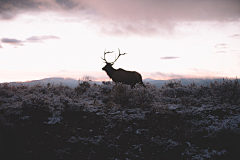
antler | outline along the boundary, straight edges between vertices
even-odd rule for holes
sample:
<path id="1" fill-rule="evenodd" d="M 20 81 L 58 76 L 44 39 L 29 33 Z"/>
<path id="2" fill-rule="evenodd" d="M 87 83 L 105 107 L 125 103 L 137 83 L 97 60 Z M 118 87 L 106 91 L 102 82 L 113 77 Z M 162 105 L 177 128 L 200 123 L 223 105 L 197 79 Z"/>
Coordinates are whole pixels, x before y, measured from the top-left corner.
<path id="1" fill-rule="evenodd" d="M 118 47 L 119 53 L 119 54 L 116 60 L 116 57 L 114 62 L 111 63 L 114 64 L 121 55 L 124 55 L 128 53 L 124 53 L 122 54 L 120 53 L 120 49 Z"/>
<path id="2" fill-rule="evenodd" d="M 104 58 L 100 57 L 107 63 L 108 63 L 105 57 L 106 54 L 109 53 L 113 53 L 115 51 L 110 52 L 109 50 L 107 53 L 105 48 L 104 54 Z"/>
<path id="3" fill-rule="evenodd" d="M 105 48 L 104 54 L 104 58 L 100 57 L 107 63 L 110 63 L 108 62 L 107 61 L 105 57 L 106 54 L 109 53 L 113 53 L 115 51 L 110 51 L 112 52 L 108 51 L 107 53 Z M 119 53 L 119 54 L 117 58 L 116 57 L 114 62 L 111 62 L 112 66 L 114 64 L 121 55 L 125 55 L 126 53 L 121 54 L 120 51 L 120 49 L 118 47 Z"/>

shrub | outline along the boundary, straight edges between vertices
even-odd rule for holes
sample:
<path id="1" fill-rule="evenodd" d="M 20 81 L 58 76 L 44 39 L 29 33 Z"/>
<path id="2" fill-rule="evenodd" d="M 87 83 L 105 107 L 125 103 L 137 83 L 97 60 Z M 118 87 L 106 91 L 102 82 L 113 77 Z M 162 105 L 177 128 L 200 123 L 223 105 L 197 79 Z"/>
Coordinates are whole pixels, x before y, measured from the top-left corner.
<path id="1" fill-rule="evenodd" d="M 90 81 L 89 77 L 85 77 L 85 79 L 84 77 L 82 83 L 79 78 L 79 82 L 78 85 L 75 89 L 75 90 L 77 93 L 77 95 L 82 94 L 87 91 L 87 88 L 88 90 L 91 86 L 90 83 L 91 79 Z"/>
<path id="2" fill-rule="evenodd" d="M 161 87 L 164 88 L 169 88 L 167 87 L 171 88 L 182 87 L 180 79 L 179 81 L 174 80 L 170 80 L 169 83 L 165 83 L 165 85 Z"/>
<path id="3" fill-rule="evenodd" d="M 124 84 L 120 83 L 116 83 L 116 84 L 113 88 L 112 92 L 113 98 L 115 103 L 119 104 L 123 107 L 129 105 L 129 100 L 131 97 L 131 86 L 129 85 Z"/>
<path id="4" fill-rule="evenodd" d="M 111 92 L 113 88 L 113 85 L 111 85 L 107 83 L 108 84 L 104 83 L 103 84 L 101 87 L 101 93 L 106 94 L 112 93 Z"/>
<path id="5" fill-rule="evenodd" d="M 114 102 L 121 105 L 122 106 L 129 107 L 131 108 L 140 106 L 143 107 L 143 106 L 146 107 L 146 106 L 150 107 L 152 103 L 156 101 L 159 94 L 159 90 L 157 89 L 155 85 L 145 84 L 145 86 L 143 86 L 140 84 L 136 84 L 134 88 L 130 88 L 132 87 L 129 85 L 124 84 L 120 83 L 117 83 L 113 88 L 111 93 L 113 96 Z"/>
<path id="6" fill-rule="evenodd" d="M 238 82 L 238 79 L 234 80 L 230 80 L 226 78 L 227 79 L 223 79 L 223 82 L 219 82 L 215 81 L 214 83 L 210 83 L 209 87 L 211 90 L 213 96 L 214 94 L 215 99 L 216 99 L 222 103 L 227 103 L 234 104 L 238 103 L 238 101 L 240 98 L 240 86 Z"/>
<path id="7" fill-rule="evenodd" d="M 142 106 L 146 106 L 146 104 L 149 108 L 150 106 L 148 105 L 150 105 L 155 101 L 157 100 L 157 96 L 159 92 L 155 85 L 145 84 L 145 87 L 140 84 L 136 84 L 134 88 L 132 89 L 132 93 L 131 97 L 133 101 L 135 106 L 139 106 L 138 105 Z"/>
<path id="8" fill-rule="evenodd" d="M 103 86 L 104 85 L 108 85 L 112 84 L 111 81 L 102 81 Z"/>

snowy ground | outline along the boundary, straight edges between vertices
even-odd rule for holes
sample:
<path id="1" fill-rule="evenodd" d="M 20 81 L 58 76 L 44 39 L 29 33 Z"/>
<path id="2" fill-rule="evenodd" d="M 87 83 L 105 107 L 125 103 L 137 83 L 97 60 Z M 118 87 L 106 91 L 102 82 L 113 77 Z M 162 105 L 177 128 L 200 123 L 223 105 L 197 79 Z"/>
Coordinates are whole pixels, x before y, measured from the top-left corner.
<path id="1" fill-rule="evenodd" d="M 196 86 L 194 83 L 187 86 L 182 86 L 179 82 L 171 81 L 160 89 L 147 83 L 145 88 L 141 86 L 137 86 L 133 89 L 126 85 L 106 83 L 102 85 L 91 84 L 88 82 L 82 82 L 75 89 L 62 85 L 36 85 L 32 87 L 24 86 L 12 86 L 8 84 L 0 84 L 0 113 L 1 127 L 0 142 L 2 143 L 0 147 L 0 158 L 5 157 L 14 157 L 18 159 L 109 159 L 117 160 L 148 159 L 191 159 L 195 160 L 210 159 L 240 159 L 240 86 L 237 81 L 225 80 L 222 83 L 218 82 L 203 86 Z M 4 136 L 5 140 L 1 140 Z M 11 144 L 10 147 L 6 143 Z"/>

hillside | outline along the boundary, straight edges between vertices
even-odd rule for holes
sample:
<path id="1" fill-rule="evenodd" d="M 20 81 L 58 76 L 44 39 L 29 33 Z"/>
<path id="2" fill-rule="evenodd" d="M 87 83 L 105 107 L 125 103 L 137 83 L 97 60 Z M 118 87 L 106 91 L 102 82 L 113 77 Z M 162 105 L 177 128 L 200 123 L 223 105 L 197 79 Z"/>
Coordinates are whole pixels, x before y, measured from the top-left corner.
<path id="1" fill-rule="evenodd" d="M 8 158 L 17 159 L 90 159 L 145 159 L 152 160 L 159 159 L 184 160 L 189 159 L 193 160 L 204 159 L 239 159 L 240 155 L 240 86 L 237 80 L 227 80 L 220 82 L 210 83 L 204 86 L 198 86 L 194 83 L 185 86 L 175 81 L 169 83 L 160 88 L 145 82 L 146 88 L 138 86 L 132 89 L 128 85 L 107 83 L 100 85 L 87 82 L 89 81 L 81 82 L 77 87 L 72 88 L 62 84 L 53 84 L 28 86 L 24 85 L 20 85 L 16 86 L 8 84 L 0 84 L 0 155 L 0 159 Z"/>

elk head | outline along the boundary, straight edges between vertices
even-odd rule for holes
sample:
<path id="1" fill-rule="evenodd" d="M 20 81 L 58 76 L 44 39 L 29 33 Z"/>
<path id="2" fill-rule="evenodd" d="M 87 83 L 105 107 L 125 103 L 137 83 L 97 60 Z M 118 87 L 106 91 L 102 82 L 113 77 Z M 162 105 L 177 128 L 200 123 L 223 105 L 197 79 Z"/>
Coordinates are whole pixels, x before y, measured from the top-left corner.
<path id="1" fill-rule="evenodd" d="M 105 55 L 109 53 L 113 53 L 115 51 L 110 51 L 112 52 L 108 51 L 108 52 L 104 51 L 104 58 L 100 57 L 105 61 L 106 65 L 101 69 L 107 72 L 113 70 L 113 67 L 112 66 L 117 60 L 121 55 L 125 55 L 126 53 L 121 54 L 120 51 L 120 49 L 117 50 L 119 50 L 119 54 L 117 58 L 114 58 L 116 59 L 112 62 L 107 62 L 106 57 L 105 59 Z"/>

